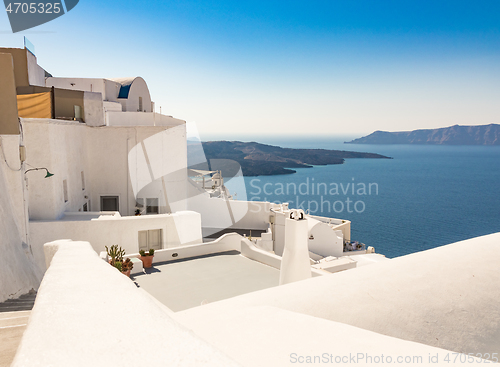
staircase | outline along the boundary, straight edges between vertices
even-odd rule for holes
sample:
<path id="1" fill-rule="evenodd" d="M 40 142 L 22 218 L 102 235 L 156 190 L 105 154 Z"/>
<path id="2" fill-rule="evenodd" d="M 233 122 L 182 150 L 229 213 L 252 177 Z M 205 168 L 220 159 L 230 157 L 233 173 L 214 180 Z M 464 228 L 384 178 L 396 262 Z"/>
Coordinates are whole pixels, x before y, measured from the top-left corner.
<path id="1" fill-rule="evenodd" d="M 32 310 L 36 296 L 36 293 L 31 293 L 22 296 L 18 299 L 8 300 L 0 304 L 0 367 L 8 367 L 11 365 L 24 332 L 27 326 L 28 320 Z"/>

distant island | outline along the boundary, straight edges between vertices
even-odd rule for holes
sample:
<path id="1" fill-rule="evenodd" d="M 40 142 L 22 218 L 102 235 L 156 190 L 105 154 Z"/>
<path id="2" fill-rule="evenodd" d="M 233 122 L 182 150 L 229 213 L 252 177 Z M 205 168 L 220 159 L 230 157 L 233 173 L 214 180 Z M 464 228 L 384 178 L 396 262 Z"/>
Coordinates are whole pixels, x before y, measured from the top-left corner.
<path id="1" fill-rule="evenodd" d="M 500 145 L 500 125 L 496 124 L 488 124 L 490 125 L 470 126 L 462 126 L 456 125 L 444 128 L 434 129 L 427 129 L 410 131 L 396 132 L 376 131 L 369 135 L 345 143 L 356 144 L 406 144 L 461 145 Z"/>
<path id="2" fill-rule="evenodd" d="M 244 176 L 274 175 L 291 174 L 297 172 L 291 168 L 310 168 L 314 165 L 322 165 L 343 164 L 346 158 L 382 158 L 389 159 L 391 158 L 378 154 L 336 150 L 316 149 L 294 149 L 262 144 L 254 142 L 224 141 L 210 141 L 202 143 L 205 155 L 207 159 L 230 159 L 236 161 L 241 165 Z"/>

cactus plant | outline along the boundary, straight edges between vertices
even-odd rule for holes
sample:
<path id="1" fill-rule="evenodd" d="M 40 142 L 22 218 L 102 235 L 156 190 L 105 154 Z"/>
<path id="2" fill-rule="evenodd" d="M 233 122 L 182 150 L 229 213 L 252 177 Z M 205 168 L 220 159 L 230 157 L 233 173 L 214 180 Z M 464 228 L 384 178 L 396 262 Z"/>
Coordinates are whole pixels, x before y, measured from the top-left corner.
<path id="1" fill-rule="evenodd" d="M 110 258 L 109 263 L 116 268 L 121 272 L 129 275 L 131 270 L 133 269 L 133 265 L 132 261 L 128 258 L 123 261 L 123 257 L 126 251 L 117 245 L 113 245 L 109 248 L 105 246 L 107 252 L 107 256 Z"/>
<path id="2" fill-rule="evenodd" d="M 121 272 L 122 272 L 122 262 L 120 261 L 116 261 L 111 264 L 116 268 Z"/>
<path id="3" fill-rule="evenodd" d="M 133 268 L 133 264 L 129 257 L 124 260 L 117 260 L 113 263 L 111 264 L 121 272 L 127 275 L 130 275 L 130 272 Z"/>
<path id="4" fill-rule="evenodd" d="M 107 248 L 109 247 L 105 246 L 107 253 L 108 257 L 110 257 L 110 263 L 113 264 L 117 261 L 122 261 L 125 254 L 125 250 L 122 249 L 122 248 L 115 244 L 110 247 L 112 248 Z"/>
<path id="5" fill-rule="evenodd" d="M 125 272 L 133 269 L 133 264 L 129 257 L 127 258 L 123 261 L 122 266 L 122 270 L 120 271 Z"/>

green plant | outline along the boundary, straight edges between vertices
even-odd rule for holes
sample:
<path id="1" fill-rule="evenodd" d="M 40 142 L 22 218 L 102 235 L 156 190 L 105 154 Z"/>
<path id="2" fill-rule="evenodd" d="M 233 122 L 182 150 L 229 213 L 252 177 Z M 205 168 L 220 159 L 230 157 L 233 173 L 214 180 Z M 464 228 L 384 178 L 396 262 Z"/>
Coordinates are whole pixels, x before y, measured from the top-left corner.
<path id="1" fill-rule="evenodd" d="M 122 267 L 121 271 L 124 272 L 128 271 L 133 269 L 133 264 L 130 258 L 126 258 L 124 262 L 123 260 Z"/>
<path id="2" fill-rule="evenodd" d="M 121 272 L 122 270 L 122 262 L 120 261 L 116 261 L 111 264 Z"/>
<path id="3" fill-rule="evenodd" d="M 123 257 L 126 251 L 117 245 L 113 245 L 109 248 L 105 246 L 107 253 L 108 257 L 110 258 L 109 263 L 116 268 L 121 272 L 126 272 L 133 269 L 133 265 L 132 261 L 128 258 L 123 261 Z"/>
<path id="4" fill-rule="evenodd" d="M 146 253 L 144 250 L 140 250 L 139 252 L 140 256 L 144 257 L 149 256 L 154 256 L 154 254 L 155 250 L 153 249 L 148 249 L 150 250 Z"/>
<path id="5" fill-rule="evenodd" d="M 124 260 L 117 260 L 111 264 L 121 272 L 126 272 L 133 269 L 133 264 L 129 257 Z"/>
<path id="6" fill-rule="evenodd" d="M 118 261 L 122 261 L 125 254 L 125 250 L 122 249 L 122 248 L 115 244 L 109 248 L 105 246 L 107 252 L 107 256 L 111 258 L 110 263 L 113 264 L 118 260 Z"/>

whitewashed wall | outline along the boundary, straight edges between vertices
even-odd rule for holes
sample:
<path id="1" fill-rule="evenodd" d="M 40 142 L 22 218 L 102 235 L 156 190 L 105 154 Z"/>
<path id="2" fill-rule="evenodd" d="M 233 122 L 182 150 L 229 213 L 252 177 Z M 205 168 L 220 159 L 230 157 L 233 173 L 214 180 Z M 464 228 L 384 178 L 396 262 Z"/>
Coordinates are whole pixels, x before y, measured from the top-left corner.
<path id="1" fill-rule="evenodd" d="M 39 266 L 45 269 L 43 247 L 45 243 L 61 239 L 69 239 L 77 241 L 89 241 L 96 252 L 105 251 L 105 246 L 119 245 L 129 254 L 138 253 L 138 231 L 153 229 L 163 229 L 162 248 L 166 249 L 186 245 L 202 243 L 200 214 L 192 212 L 180 212 L 170 215 L 138 216 L 92 220 L 74 220 L 44 221 L 30 221 L 30 228 L 31 244 L 36 261 Z"/>
<path id="2" fill-rule="evenodd" d="M 333 229 L 327 224 L 319 221 L 313 218 L 307 217 L 308 227 L 308 245 L 309 251 L 324 257 L 331 256 L 339 257 L 343 256 L 343 238 L 342 231 Z"/>
<path id="3" fill-rule="evenodd" d="M 45 85 L 48 87 L 54 87 L 58 88 L 91 92 L 96 92 L 101 93 L 103 100 L 107 101 L 116 102 L 121 84 L 107 79 L 91 78 L 70 78 L 50 77 L 45 80 Z"/>
<path id="4" fill-rule="evenodd" d="M 78 366 L 215 366 L 220 367 L 237 366 L 237 364 L 174 320 L 170 311 L 142 290 L 136 287 L 131 280 L 100 259 L 88 243 L 59 241 L 50 245 L 50 252 L 55 252 L 50 267 L 43 280 L 27 329 L 24 334 L 12 366 L 51 366 L 55 367 Z"/>
<path id="5" fill-rule="evenodd" d="M 64 212 L 75 212 L 81 210 L 84 204 L 90 200 L 90 211 L 100 211 L 100 196 L 112 195 L 120 198 L 119 213 L 124 216 L 133 214 L 136 206 L 132 180 L 146 180 L 148 185 L 152 181 L 147 163 L 143 168 L 144 172 L 138 176 L 131 174 L 129 166 L 129 153 L 144 143 L 153 169 L 159 164 L 161 172 L 178 172 L 187 165 L 186 138 L 185 124 L 170 129 L 163 127 L 90 127 L 84 124 L 43 119 L 23 119 L 23 123 L 27 156 L 27 163 L 34 167 L 47 167 L 55 176 L 45 179 L 45 171 L 28 172 L 30 218 L 34 220 L 52 220 L 62 217 Z M 174 183 L 170 183 L 179 191 L 185 187 L 185 175 L 179 175 Z M 68 190 L 68 201 L 64 202 L 63 180 L 67 180 Z M 156 194 L 160 197 L 164 186 L 160 182 L 156 184 Z M 86 183 L 82 191 L 82 170 Z M 148 144 L 149 139 L 160 142 L 157 144 Z M 185 206 L 180 205 L 176 210 L 186 210 Z M 160 178 L 159 172 L 153 179 Z M 163 207 L 163 213 L 168 211 Z"/>
<path id="6" fill-rule="evenodd" d="M 189 185 L 188 190 L 189 199 L 187 203 L 187 209 L 201 213 L 202 217 L 202 226 L 207 229 L 214 229 L 213 233 L 225 228 L 246 229 L 255 229 L 266 230 L 268 227 L 271 203 L 267 202 L 257 202 L 238 200 L 227 200 L 219 198 L 211 198 L 207 192 L 200 193 Z"/>
<path id="7" fill-rule="evenodd" d="M 134 187 L 143 188 L 151 184 L 156 197 L 163 197 L 163 186 L 169 191 L 170 183 L 160 179 L 162 175 L 172 172 L 177 172 L 187 166 L 187 154 L 185 125 L 181 125 L 174 128 L 166 129 L 162 127 L 108 127 L 88 130 L 88 144 L 87 155 L 89 162 L 90 178 L 88 182 L 92 182 L 92 189 L 91 198 L 93 211 L 100 210 L 100 196 L 109 195 L 120 195 L 120 215 L 133 215 L 136 204 Z M 183 176 L 176 178 L 177 182 L 171 184 L 179 191 L 184 189 L 186 177 L 184 172 Z M 139 158 L 144 157 L 144 151 L 149 159 L 138 162 L 135 166 L 136 158 L 132 153 L 140 151 Z M 185 205 L 176 206 L 176 210 L 187 210 Z M 160 213 L 168 212 L 166 208 L 161 208 Z"/>
<path id="8" fill-rule="evenodd" d="M 100 93 L 90 92 L 84 92 L 84 120 L 87 125 L 92 126 L 101 126 L 105 125 L 104 116 L 104 111 L 103 106 L 102 97 Z"/>
<path id="9" fill-rule="evenodd" d="M 140 77 L 136 77 L 132 83 L 130 87 L 128 98 L 121 98 L 117 100 L 122 104 L 124 111 L 135 112 L 139 112 L 139 97 L 142 97 L 142 112 L 152 112 L 151 107 L 151 98 L 148 87 L 144 79 Z"/>
<path id="10" fill-rule="evenodd" d="M 334 218 L 323 217 L 319 216 L 309 215 L 309 217 L 320 221 L 324 223 L 330 223 L 334 225 L 334 229 L 342 231 L 344 239 L 349 240 L 351 240 L 351 222 L 348 220 L 346 220 Z"/>
<path id="11" fill-rule="evenodd" d="M 78 211 L 86 201 L 85 197 L 88 193 L 88 188 L 82 190 L 81 171 L 88 177 L 89 169 L 87 156 L 88 154 L 85 136 L 87 127 L 83 124 L 75 122 L 61 121 L 42 119 L 22 119 L 27 156 L 27 164 L 31 167 L 46 167 L 54 176 L 45 179 L 45 171 L 32 171 L 27 174 L 30 219 L 39 220 L 44 219 L 53 220 L 61 217 L 65 211 Z M 68 202 L 64 201 L 63 181 L 67 180 L 68 190 Z"/>
<path id="12" fill-rule="evenodd" d="M 109 126 L 162 126 L 171 127 L 181 125 L 185 123 L 185 121 L 168 116 L 149 112 L 126 112 L 111 110 L 106 112 L 106 124 Z"/>
<path id="13" fill-rule="evenodd" d="M 19 162 L 19 136 L 1 136 L 0 140 L 5 157 L 11 168 L 7 167 L 4 161 L 0 159 L 0 281 L 0 303 L 10 298 L 15 298 L 27 293 L 32 289 L 37 289 L 41 280 L 41 271 L 35 266 L 31 252 L 26 242 L 26 222 L 24 214 L 25 210 L 23 196 L 23 179 L 24 169 Z"/>
<path id="14" fill-rule="evenodd" d="M 1 135 L 0 141 L 3 157 L 7 162 L 0 160 L 0 163 L 4 169 L 5 189 L 0 191 L 0 194 L 9 197 L 12 203 L 12 212 L 14 221 L 23 241 L 28 243 L 27 236 L 27 220 L 26 216 L 27 210 L 27 203 L 25 200 L 27 193 L 25 189 L 24 176 L 25 166 L 21 164 L 19 147 L 22 143 L 20 135 Z"/>

